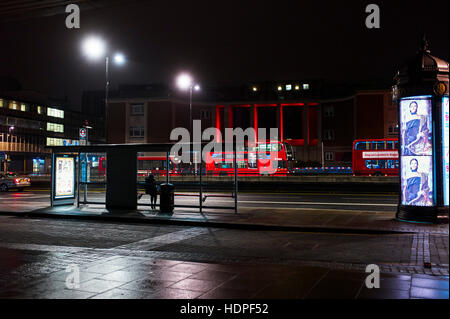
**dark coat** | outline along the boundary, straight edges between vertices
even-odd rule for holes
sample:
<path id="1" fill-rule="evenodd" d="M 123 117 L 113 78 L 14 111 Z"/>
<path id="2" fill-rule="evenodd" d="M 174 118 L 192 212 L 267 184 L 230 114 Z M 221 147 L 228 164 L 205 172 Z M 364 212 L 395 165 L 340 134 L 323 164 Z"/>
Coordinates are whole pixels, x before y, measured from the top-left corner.
<path id="1" fill-rule="evenodd" d="M 157 194 L 157 189 L 156 182 L 153 175 L 150 175 L 145 178 L 145 190 L 146 194 L 151 194 L 149 195 L 156 196 Z"/>

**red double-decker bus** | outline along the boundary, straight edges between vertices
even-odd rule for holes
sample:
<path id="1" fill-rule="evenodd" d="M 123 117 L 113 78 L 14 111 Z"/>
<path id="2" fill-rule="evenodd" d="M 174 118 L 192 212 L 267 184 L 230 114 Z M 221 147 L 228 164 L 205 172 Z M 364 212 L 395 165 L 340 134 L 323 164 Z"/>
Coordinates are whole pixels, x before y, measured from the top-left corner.
<path id="1" fill-rule="evenodd" d="M 166 176 L 167 158 L 164 156 L 138 156 L 138 176 L 147 176 L 150 172 L 154 175 Z M 175 161 L 173 156 L 169 156 L 169 175 L 181 175 L 181 169 L 180 164 Z"/>
<path id="2" fill-rule="evenodd" d="M 286 176 L 288 173 L 288 159 L 292 158 L 292 150 L 291 146 L 281 142 L 269 142 L 249 143 L 242 148 L 237 150 L 236 155 L 236 163 L 238 176 L 256 176 L 265 175 Z M 206 173 L 215 176 L 226 175 L 233 176 L 235 173 L 234 160 L 234 156 L 233 152 L 211 152 L 206 154 Z"/>
<path id="3" fill-rule="evenodd" d="M 399 144 L 398 139 L 368 139 L 366 140 L 356 140 L 353 142 L 352 161 L 352 171 L 354 175 L 373 176 L 398 176 L 399 172 Z"/>

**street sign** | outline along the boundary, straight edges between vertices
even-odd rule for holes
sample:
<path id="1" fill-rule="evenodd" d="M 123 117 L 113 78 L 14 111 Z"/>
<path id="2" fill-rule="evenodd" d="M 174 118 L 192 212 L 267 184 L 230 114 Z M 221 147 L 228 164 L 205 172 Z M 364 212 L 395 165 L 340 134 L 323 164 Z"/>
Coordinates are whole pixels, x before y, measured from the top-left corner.
<path id="1" fill-rule="evenodd" d="M 83 140 L 87 138 L 87 132 L 86 128 L 81 128 L 79 129 L 79 133 L 80 139 L 82 139 Z"/>

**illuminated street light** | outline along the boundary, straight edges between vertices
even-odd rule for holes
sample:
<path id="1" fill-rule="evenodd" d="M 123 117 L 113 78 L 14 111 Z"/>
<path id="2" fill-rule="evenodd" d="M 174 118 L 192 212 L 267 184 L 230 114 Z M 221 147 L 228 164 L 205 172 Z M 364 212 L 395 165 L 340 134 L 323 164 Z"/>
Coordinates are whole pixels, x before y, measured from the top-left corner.
<path id="1" fill-rule="evenodd" d="M 189 102 L 190 116 L 190 120 L 189 124 L 190 128 L 189 132 L 192 133 L 192 91 L 194 90 L 199 92 L 200 88 L 199 84 L 193 84 L 193 79 L 190 75 L 186 73 L 182 73 L 177 77 L 176 81 L 178 88 L 182 90 L 186 90 L 189 89 Z M 195 171 L 197 171 L 197 162 L 195 162 Z"/>
<path id="2" fill-rule="evenodd" d="M 96 60 L 103 57 L 105 58 L 105 73 L 106 77 L 105 94 L 105 139 L 107 143 L 108 125 L 108 98 L 110 81 L 109 80 L 109 53 L 107 52 L 105 42 L 101 38 L 97 37 L 90 37 L 83 41 L 82 49 L 84 53 L 87 57 L 91 59 Z M 125 63 L 125 59 L 124 55 L 120 53 L 116 53 L 113 60 L 116 64 L 121 65 Z"/>
<path id="3" fill-rule="evenodd" d="M 185 90 L 191 88 L 192 88 L 192 78 L 190 75 L 183 73 L 184 74 L 180 74 L 177 78 L 177 84 L 180 89 Z"/>
<path id="4" fill-rule="evenodd" d="M 123 54 L 119 53 L 118 53 L 114 56 L 114 60 L 116 64 L 121 65 L 125 63 L 125 58 Z"/>
<path id="5" fill-rule="evenodd" d="M 83 46 L 82 47 L 83 51 L 88 58 L 96 60 L 104 56 L 106 51 L 106 47 L 104 41 L 99 38 L 95 37 L 89 37 L 83 42 Z"/>

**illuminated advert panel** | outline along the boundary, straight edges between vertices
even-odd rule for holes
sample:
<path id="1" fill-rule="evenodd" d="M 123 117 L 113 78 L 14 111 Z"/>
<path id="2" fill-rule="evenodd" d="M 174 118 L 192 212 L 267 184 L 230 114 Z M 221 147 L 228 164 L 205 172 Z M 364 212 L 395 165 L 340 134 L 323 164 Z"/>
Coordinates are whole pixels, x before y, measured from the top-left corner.
<path id="1" fill-rule="evenodd" d="M 432 115 L 432 103 L 431 96 L 417 96 L 400 99 L 400 127 L 401 149 L 401 201 L 403 205 L 414 206 L 433 206 L 435 201 L 434 197 L 433 182 L 433 148 Z"/>
<path id="2" fill-rule="evenodd" d="M 449 182 L 449 97 L 447 96 L 442 98 L 442 132 L 443 164 L 443 185 L 444 205 L 449 207 L 449 193 L 450 189 Z"/>
<path id="3" fill-rule="evenodd" d="M 75 157 L 69 157 L 57 156 L 55 159 L 54 193 L 54 197 L 56 200 L 61 199 L 75 198 Z"/>

